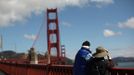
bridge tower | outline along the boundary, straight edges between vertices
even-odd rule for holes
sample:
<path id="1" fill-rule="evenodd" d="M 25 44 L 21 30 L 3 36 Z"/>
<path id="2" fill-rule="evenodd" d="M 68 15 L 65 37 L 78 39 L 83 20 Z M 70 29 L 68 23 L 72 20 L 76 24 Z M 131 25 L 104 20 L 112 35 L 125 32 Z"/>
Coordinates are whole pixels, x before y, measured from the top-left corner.
<path id="1" fill-rule="evenodd" d="M 61 45 L 61 56 L 62 64 L 66 64 L 66 52 L 65 45 Z"/>
<path id="2" fill-rule="evenodd" d="M 51 59 L 52 55 L 51 57 L 52 53 L 50 52 L 55 51 L 56 52 L 56 56 L 55 54 L 56 58 L 53 58 L 57 60 L 55 61 L 60 61 L 60 56 L 61 56 L 60 52 L 61 54 L 60 45 L 60 37 L 59 32 L 58 19 L 57 8 L 55 9 L 47 9 L 47 42 L 48 56 L 48 64 L 54 63 L 56 62 L 52 61 L 52 57 Z"/>

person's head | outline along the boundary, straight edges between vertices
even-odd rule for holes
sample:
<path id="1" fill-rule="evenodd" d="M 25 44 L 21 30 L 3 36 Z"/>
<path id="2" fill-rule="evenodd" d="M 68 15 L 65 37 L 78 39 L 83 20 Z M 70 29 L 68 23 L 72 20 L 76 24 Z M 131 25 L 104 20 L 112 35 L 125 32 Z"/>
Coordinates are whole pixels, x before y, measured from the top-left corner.
<path id="1" fill-rule="evenodd" d="M 90 46 L 90 42 L 89 41 L 85 41 L 82 43 L 82 47 L 84 47 L 89 48 Z"/>
<path id="2" fill-rule="evenodd" d="M 97 58 L 101 58 L 107 56 L 108 54 L 106 49 L 102 47 L 97 47 L 96 50 L 96 52 L 92 55 Z"/>

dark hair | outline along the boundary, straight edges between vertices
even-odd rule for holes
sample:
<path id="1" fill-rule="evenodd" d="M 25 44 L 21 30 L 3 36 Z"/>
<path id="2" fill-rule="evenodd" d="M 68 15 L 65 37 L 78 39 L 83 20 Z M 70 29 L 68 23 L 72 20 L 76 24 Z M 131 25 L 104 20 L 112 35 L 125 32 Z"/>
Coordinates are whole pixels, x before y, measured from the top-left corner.
<path id="1" fill-rule="evenodd" d="M 88 41 L 84 41 L 82 45 L 83 46 L 90 46 L 90 42 Z"/>

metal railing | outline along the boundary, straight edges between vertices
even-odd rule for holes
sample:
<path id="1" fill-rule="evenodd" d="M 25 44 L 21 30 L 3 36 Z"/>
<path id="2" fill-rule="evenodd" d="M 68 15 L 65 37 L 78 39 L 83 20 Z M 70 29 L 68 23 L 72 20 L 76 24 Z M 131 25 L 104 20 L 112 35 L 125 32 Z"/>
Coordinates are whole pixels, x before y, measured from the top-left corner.
<path id="1" fill-rule="evenodd" d="M 0 62 L 0 70 L 4 72 L 8 75 L 72 75 L 72 65 L 50 65 L 36 64 L 24 64 L 18 63 L 20 64 L 13 62 L 15 63 L 7 62 Z"/>
<path id="2" fill-rule="evenodd" d="M 13 62 L 6 62 L 0 61 L 0 70 L 4 72 L 8 75 L 73 75 L 72 71 L 72 67 L 74 66 L 71 65 L 51 65 L 35 64 L 25 64 Z M 134 68 L 113 68 L 110 70 L 110 74 L 113 75 L 134 75 Z"/>
<path id="3" fill-rule="evenodd" d="M 134 75 L 134 68 L 112 68 L 110 71 L 111 75 Z"/>

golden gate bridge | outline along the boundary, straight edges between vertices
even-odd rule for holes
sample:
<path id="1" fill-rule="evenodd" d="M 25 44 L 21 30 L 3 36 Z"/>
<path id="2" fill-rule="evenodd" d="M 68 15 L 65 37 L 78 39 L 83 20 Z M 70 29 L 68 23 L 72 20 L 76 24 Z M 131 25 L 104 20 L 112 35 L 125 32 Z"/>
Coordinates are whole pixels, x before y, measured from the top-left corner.
<path id="1" fill-rule="evenodd" d="M 66 54 L 65 47 L 64 45 L 60 46 L 60 37 L 58 21 L 58 16 L 57 9 L 47 9 L 47 56 L 46 58 L 42 60 L 38 60 L 37 57 L 37 55 L 35 51 L 34 46 L 35 43 L 38 38 L 36 38 L 32 46 L 32 48 L 30 48 L 28 56 L 28 59 L 19 61 L 16 59 L 12 59 L 2 60 L 1 58 L 0 63 L 0 70 L 4 72 L 7 75 L 73 75 L 72 71 L 73 67 L 73 65 L 70 65 L 66 64 L 66 59 L 65 61 Z M 134 68 L 113 68 L 109 70 L 110 75 L 134 75 Z M 52 51 L 54 50 L 56 51 L 56 55 L 54 56 L 52 56 Z M 53 14 L 54 18 L 51 18 L 50 14 Z M 37 37 L 39 37 L 39 34 L 37 34 Z"/>

